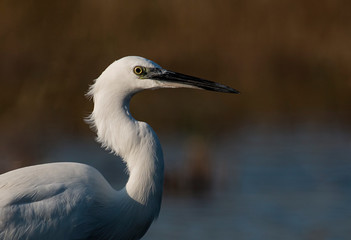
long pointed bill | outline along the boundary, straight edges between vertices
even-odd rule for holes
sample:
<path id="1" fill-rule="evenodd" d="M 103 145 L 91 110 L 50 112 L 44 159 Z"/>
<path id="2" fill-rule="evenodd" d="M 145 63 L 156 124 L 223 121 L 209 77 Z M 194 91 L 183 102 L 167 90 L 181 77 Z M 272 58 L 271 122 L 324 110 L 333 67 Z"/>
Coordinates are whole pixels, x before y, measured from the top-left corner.
<path id="1" fill-rule="evenodd" d="M 186 86 L 202 89 L 213 91 L 228 93 L 232 93 L 239 94 L 240 92 L 230 87 L 214 82 L 195 77 L 190 76 L 166 70 L 165 69 L 151 68 L 148 72 L 145 78 L 162 81 L 162 82 L 166 82 L 173 83 L 175 86 L 188 85 Z M 172 84 L 169 85 L 172 86 Z"/>

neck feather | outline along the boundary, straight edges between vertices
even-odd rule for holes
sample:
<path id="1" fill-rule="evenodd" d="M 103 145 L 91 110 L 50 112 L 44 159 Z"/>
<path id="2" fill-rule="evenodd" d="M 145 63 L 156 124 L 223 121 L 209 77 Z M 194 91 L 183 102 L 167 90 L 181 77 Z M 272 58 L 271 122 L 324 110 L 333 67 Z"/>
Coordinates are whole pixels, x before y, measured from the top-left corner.
<path id="1" fill-rule="evenodd" d="M 162 197 L 163 179 L 163 156 L 162 149 L 157 136 L 153 130 L 148 124 L 135 120 L 131 115 L 129 111 L 129 104 L 132 94 L 119 93 L 115 91 L 93 92 L 93 87 L 91 91 L 94 101 L 94 109 L 88 121 L 97 129 L 97 140 L 105 147 L 121 157 L 126 163 L 129 175 L 129 179 L 126 185 L 126 191 L 131 198 L 143 205 L 151 205 L 159 209 Z"/>

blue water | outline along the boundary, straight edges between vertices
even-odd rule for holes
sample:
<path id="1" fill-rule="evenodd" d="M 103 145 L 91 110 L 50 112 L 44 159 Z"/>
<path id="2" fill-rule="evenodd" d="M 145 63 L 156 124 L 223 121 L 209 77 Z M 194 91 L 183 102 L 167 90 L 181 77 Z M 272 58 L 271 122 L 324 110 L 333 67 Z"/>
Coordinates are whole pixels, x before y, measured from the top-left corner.
<path id="1" fill-rule="evenodd" d="M 317 126 L 303 125 L 289 129 L 285 128 L 261 126 L 247 126 L 215 138 L 207 137 L 205 141 L 201 140 L 201 136 L 159 134 L 164 150 L 167 173 L 178 173 L 180 187 L 175 190 L 166 190 L 159 218 L 150 228 L 144 240 L 199 239 L 205 240 L 216 239 L 270 240 L 275 239 L 293 240 L 300 239 L 336 240 L 351 239 L 351 133 L 338 126 Z M 96 167 L 118 188 L 125 183 L 127 177 L 123 174 L 123 163 L 113 161 L 113 156 L 99 149 L 98 145 L 91 142 L 77 141 L 60 145 L 47 154 L 51 161 L 66 160 L 86 162 Z M 186 159 L 191 155 L 192 150 L 188 145 L 196 139 L 206 148 L 206 162 L 211 186 L 198 194 L 189 193 L 186 169 L 189 163 Z"/>

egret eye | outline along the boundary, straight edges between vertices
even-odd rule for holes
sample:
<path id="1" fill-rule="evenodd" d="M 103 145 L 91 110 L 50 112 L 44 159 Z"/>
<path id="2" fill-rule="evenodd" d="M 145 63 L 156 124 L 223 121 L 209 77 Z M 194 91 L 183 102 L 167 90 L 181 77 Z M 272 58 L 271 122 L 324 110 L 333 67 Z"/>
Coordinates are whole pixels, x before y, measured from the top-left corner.
<path id="1" fill-rule="evenodd" d="M 144 67 L 139 66 L 135 66 L 137 67 L 134 67 L 133 71 L 135 74 L 140 76 L 145 75 L 146 71 Z"/>

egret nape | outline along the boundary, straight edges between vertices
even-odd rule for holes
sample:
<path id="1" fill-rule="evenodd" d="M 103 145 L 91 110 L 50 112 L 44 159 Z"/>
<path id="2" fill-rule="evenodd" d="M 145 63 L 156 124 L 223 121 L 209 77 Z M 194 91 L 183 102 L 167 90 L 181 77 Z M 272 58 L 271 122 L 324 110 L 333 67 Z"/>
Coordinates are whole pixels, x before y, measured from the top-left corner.
<path id="1" fill-rule="evenodd" d="M 142 90 L 164 88 L 194 88 L 229 93 L 240 93 L 236 90 L 218 83 L 166 70 L 155 63 L 142 57 L 128 56 L 114 62 L 99 76 L 91 87 L 87 95 L 94 100 L 94 108 L 87 121 L 97 130 L 97 141 L 120 157 L 125 163 L 129 177 L 125 187 L 117 192 L 96 169 L 88 165 L 70 162 L 41 164 L 17 169 L 0 175 L 0 239 L 5 240 L 64 240 L 127 240 L 140 239 L 146 232 L 153 221 L 158 217 L 161 205 L 164 177 L 164 164 L 162 149 L 157 135 L 147 123 L 135 120 L 129 112 L 129 104 L 133 95 Z"/>

